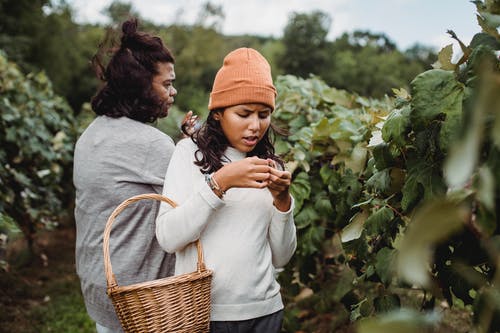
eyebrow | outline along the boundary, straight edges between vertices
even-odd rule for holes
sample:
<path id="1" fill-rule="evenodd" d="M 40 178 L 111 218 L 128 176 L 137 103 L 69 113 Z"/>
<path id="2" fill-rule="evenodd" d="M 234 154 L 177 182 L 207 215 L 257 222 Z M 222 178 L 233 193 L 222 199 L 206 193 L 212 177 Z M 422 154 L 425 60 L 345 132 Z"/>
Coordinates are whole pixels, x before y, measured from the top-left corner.
<path id="1" fill-rule="evenodd" d="M 261 110 L 255 110 L 247 108 L 244 108 L 243 111 L 246 112 L 255 112 L 259 113 L 266 112 L 271 112 L 271 109 L 270 108 L 266 108 Z"/>

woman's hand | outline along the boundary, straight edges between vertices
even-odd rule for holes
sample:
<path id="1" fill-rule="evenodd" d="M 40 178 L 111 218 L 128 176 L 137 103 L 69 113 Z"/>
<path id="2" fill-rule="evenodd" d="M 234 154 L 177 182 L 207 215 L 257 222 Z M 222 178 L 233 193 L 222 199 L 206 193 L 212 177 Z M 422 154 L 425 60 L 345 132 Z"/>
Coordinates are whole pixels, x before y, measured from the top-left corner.
<path id="1" fill-rule="evenodd" d="M 181 123 L 181 130 L 184 135 L 184 137 L 188 137 L 191 136 L 196 129 L 197 127 L 198 117 L 197 115 L 193 115 L 193 113 L 191 110 L 187 112 Z"/>
<path id="2" fill-rule="evenodd" d="M 291 184 L 291 173 L 288 171 L 282 171 L 276 168 L 276 163 L 272 160 L 268 158 L 268 162 L 271 167 L 270 170 L 270 177 L 268 181 L 268 188 L 272 195 L 274 200 L 273 203 L 278 210 L 283 211 L 289 211 L 291 203 L 291 198 L 289 192 L 289 188 Z"/>
<path id="3" fill-rule="evenodd" d="M 239 161 L 229 163 L 224 166 L 213 174 L 212 176 L 220 187 L 222 191 L 226 191 L 231 188 L 236 187 L 263 188 L 268 186 L 271 175 L 271 168 L 267 160 L 258 158 L 259 157 L 248 157 Z"/>
<path id="4" fill-rule="evenodd" d="M 255 157 L 248 157 L 242 160 L 226 164 L 211 176 L 219 186 L 222 191 L 226 191 L 231 188 L 236 187 L 261 188 L 268 188 L 273 197 L 273 203 L 278 210 L 283 211 L 289 211 L 291 204 L 291 198 L 289 194 L 289 188 L 291 184 L 291 173 L 287 171 L 282 171 L 276 168 L 275 162 L 270 159 L 265 160 Z"/>

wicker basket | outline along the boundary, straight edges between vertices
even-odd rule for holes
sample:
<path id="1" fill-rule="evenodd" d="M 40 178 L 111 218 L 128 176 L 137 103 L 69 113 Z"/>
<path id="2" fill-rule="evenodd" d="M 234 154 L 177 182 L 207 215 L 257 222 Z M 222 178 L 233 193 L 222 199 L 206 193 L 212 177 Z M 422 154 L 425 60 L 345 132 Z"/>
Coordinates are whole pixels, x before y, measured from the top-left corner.
<path id="1" fill-rule="evenodd" d="M 128 333 L 149 333 L 182 332 L 188 333 L 209 331 L 210 308 L 210 288 L 212 276 L 212 271 L 205 269 L 202 248 L 200 241 L 196 241 L 197 245 L 198 261 L 197 268 L 195 272 L 124 286 L 118 286 L 111 267 L 109 248 L 109 241 L 112 224 L 116 217 L 130 204 L 143 199 L 151 199 L 165 202 L 174 207 L 178 206 L 173 201 L 166 197 L 156 194 L 145 194 L 132 197 L 123 202 L 113 211 L 106 224 L 103 243 L 104 259 L 104 265 L 107 283 L 107 293 L 111 299 L 124 331 Z"/>

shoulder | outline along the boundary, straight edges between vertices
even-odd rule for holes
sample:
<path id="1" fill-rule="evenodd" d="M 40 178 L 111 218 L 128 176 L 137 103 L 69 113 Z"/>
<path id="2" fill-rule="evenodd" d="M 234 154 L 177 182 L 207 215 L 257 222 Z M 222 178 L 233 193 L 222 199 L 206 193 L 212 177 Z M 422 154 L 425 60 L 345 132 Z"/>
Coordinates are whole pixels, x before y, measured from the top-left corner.
<path id="1" fill-rule="evenodd" d="M 198 148 L 196 144 L 193 142 L 191 138 L 184 138 L 179 141 L 176 146 L 176 150 L 186 152 L 190 152 L 194 153 Z"/>
<path id="2" fill-rule="evenodd" d="M 185 172 L 188 165 L 194 165 L 193 162 L 195 159 L 195 153 L 198 148 L 196 144 L 189 138 L 184 138 L 177 142 L 174 150 L 169 168 L 175 165 L 180 168 L 184 168 Z"/>

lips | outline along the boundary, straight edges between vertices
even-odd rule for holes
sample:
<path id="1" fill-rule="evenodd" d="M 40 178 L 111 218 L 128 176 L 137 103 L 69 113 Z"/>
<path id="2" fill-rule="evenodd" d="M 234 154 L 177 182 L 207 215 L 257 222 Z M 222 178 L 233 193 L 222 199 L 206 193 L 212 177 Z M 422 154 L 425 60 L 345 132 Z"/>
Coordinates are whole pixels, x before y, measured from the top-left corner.
<path id="1" fill-rule="evenodd" d="M 248 137 L 243 137 L 243 141 L 245 145 L 250 146 L 255 146 L 258 142 L 258 136 L 246 136 Z"/>

